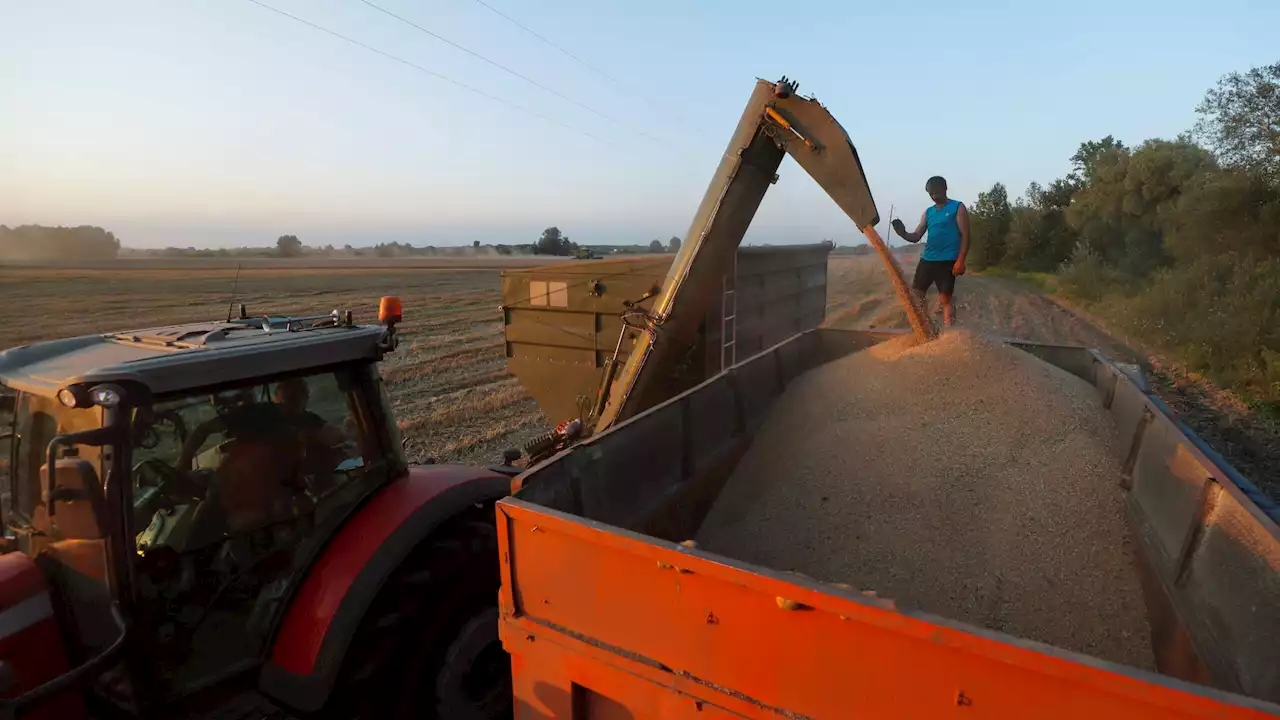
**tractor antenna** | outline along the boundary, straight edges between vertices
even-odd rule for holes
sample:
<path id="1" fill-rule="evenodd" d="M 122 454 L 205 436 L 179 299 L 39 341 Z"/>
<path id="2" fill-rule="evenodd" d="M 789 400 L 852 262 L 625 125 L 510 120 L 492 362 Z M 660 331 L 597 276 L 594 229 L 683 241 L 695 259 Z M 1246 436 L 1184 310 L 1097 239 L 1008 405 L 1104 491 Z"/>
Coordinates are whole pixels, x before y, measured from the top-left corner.
<path id="1" fill-rule="evenodd" d="M 233 284 L 226 322 L 230 323 L 231 322 L 236 303 L 235 303 L 238 286 L 238 279 L 242 267 L 242 263 L 238 263 L 236 273 L 234 277 Z"/>

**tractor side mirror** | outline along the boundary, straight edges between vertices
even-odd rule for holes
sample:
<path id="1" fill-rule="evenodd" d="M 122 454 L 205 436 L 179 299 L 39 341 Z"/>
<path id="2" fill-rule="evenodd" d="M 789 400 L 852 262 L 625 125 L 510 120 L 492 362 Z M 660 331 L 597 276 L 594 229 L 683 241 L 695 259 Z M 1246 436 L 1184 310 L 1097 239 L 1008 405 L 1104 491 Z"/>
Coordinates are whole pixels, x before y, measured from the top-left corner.
<path id="1" fill-rule="evenodd" d="M 55 437 L 49 442 L 46 451 L 47 462 L 44 468 L 55 467 L 55 472 L 51 474 L 42 468 L 41 473 L 44 489 L 45 512 L 51 519 L 56 513 L 56 505 L 60 498 L 56 491 L 57 467 L 59 465 L 58 452 L 61 447 L 73 448 L 77 445 L 103 446 L 117 439 L 120 434 L 112 425 Z M 97 497 L 102 498 L 102 488 L 94 482 L 98 489 Z M 89 468 L 96 482 L 96 473 L 90 464 Z"/>
<path id="2" fill-rule="evenodd" d="M 75 457 L 55 461 L 52 482 L 49 478 L 48 463 L 41 467 L 41 477 L 49 491 L 49 496 L 46 500 L 46 508 L 55 502 L 60 505 L 55 519 L 51 514 L 48 521 L 52 524 L 56 519 L 57 534 L 66 539 L 99 539 L 105 537 L 104 518 L 105 500 L 102 486 L 93 464 Z"/>

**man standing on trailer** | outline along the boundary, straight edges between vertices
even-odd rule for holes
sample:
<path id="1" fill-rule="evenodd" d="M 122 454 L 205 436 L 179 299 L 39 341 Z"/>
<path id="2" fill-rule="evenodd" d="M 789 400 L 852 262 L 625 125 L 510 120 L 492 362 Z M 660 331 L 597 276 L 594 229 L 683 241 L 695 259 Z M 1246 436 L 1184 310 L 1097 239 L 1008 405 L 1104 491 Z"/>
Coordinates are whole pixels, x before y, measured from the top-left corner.
<path id="1" fill-rule="evenodd" d="M 929 287 L 936 284 L 943 312 L 944 326 L 952 326 L 955 318 L 953 298 L 956 277 L 965 273 L 965 260 L 969 245 L 969 222 L 968 211 L 963 203 L 948 198 L 946 180 L 940 176 L 933 176 L 927 181 L 925 189 L 934 203 L 923 214 L 916 230 L 909 233 L 900 219 L 893 220 L 893 227 L 900 237 L 915 244 L 927 233 L 928 239 L 914 276 L 913 289 L 922 304 Z"/>

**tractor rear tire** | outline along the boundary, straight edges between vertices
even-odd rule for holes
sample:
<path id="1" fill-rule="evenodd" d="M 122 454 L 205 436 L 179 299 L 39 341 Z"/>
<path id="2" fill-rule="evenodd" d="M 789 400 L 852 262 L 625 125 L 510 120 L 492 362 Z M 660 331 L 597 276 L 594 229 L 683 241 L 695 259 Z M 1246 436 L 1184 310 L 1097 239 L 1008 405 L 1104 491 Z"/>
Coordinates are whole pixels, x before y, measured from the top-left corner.
<path id="1" fill-rule="evenodd" d="M 493 504 L 485 502 L 449 520 L 415 549 L 380 590 L 347 652 L 330 716 L 387 720 L 433 718 L 467 720 L 494 720 L 513 716 L 510 662 L 498 639 L 498 595 L 500 577 Z"/>

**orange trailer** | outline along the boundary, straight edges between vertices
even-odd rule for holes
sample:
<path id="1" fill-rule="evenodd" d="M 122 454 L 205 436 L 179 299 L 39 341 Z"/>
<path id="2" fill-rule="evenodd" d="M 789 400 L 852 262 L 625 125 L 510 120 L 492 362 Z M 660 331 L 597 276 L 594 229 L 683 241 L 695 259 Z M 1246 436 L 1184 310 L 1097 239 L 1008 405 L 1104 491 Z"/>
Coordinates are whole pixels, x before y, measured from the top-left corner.
<path id="1" fill-rule="evenodd" d="M 819 329 L 802 333 L 530 469 L 514 480 L 515 495 L 497 503 L 501 571 L 500 638 L 512 658 L 517 718 L 761 717 L 810 718 L 887 717 L 1044 718 L 1254 718 L 1280 715 L 1275 627 L 1280 600 L 1280 536 L 1273 522 L 1232 479 L 1233 474 L 1170 416 L 1133 372 L 1088 349 L 1026 343 L 1014 344 L 1093 383 L 1131 447 L 1124 471 L 1130 525 L 1141 551 L 1143 579 L 1158 674 L 923 613 L 899 611 L 890 600 L 737 561 L 679 543 L 692 537 L 787 382 L 818 364 L 876 343 L 886 334 Z M 1163 549 L 1174 527 L 1179 529 L 1172 558 Z"/>

